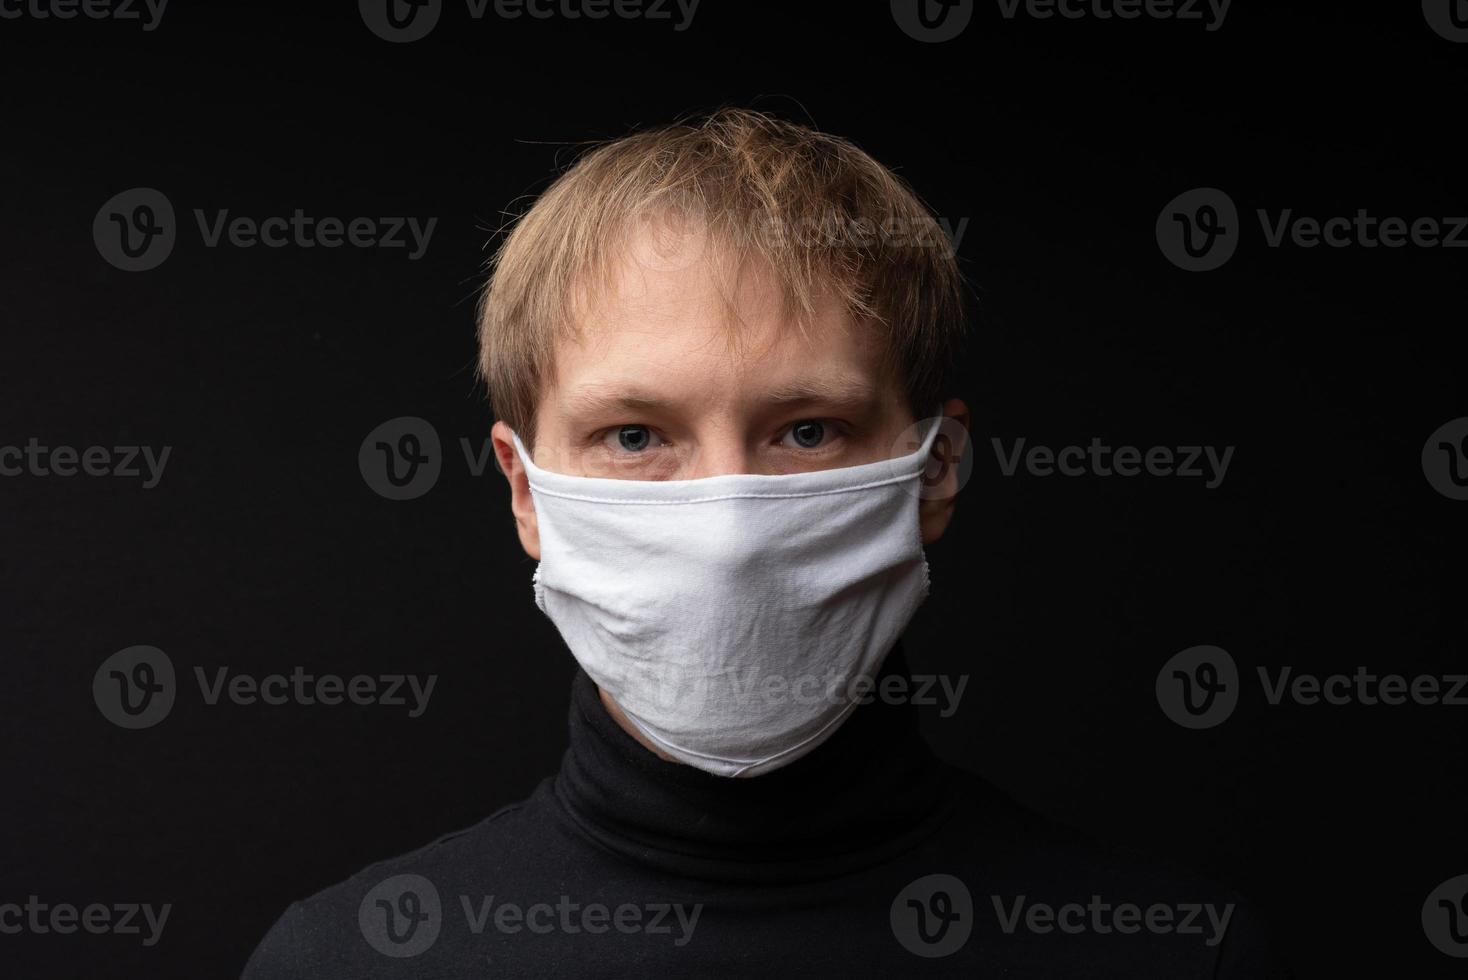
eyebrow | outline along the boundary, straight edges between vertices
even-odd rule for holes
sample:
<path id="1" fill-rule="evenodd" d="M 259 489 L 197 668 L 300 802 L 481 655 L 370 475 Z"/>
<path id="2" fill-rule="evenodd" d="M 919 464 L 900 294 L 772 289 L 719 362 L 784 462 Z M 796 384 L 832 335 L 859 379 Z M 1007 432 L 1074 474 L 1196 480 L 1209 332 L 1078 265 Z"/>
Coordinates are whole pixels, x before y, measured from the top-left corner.
<path id="1" fill-rule="evenodd" d="M 840 377 L 829 379 L 803 379 L 785 383 L 761 393 L 762 400 L 781 404 L 796 403 L 827 403 L 845 405 L 867 404 L 876 400 L 877 392 L 871 382 L 851 377 Z"/>
<path id="2" fill-rule="evenodd" d="M 614 384 L 602 383 L 590 383 L 568 393 L 565 398 L 565 408 L 570 415 L 587 415 L 623 411 L 638 412 L 668 408 L 672 404 L 670 400 L 637 387 L 620 387 Z"/>
<path id="3" fill-rule="evenodd" d="M 878 399 L 877 388 L 868 381 L 856 377 L 840 376 L 835 378 L 797 379 L 756 393 L 759 402 L 779 405 L 826 404 L 855 407 L 871 405 Z M 674 400 L 635 384 L 620 385 L 614 382 L 591 382 L 567 393 L 563 402 L 567 412 L 574 415 L 625 412 L 645 412 L 675 408 Z"/>

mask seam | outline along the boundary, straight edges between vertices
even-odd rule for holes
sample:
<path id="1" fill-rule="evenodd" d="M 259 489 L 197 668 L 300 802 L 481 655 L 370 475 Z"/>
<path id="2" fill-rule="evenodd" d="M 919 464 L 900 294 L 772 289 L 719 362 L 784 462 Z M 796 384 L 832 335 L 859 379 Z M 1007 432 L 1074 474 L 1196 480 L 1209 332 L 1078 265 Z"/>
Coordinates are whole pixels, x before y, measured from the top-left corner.
<path id="1" fill-rule="evenodd" d="M 607 504 L 672 505 L 699 503 L 733 499 L 787 499 L 834 495 L 901 483 L 918 477 L 918 472 L 847 487 L 801 492 L 769 493 L 746 492 L 715 495 L 678 500 L 598 497 L 548 489 L 530 480 L 529 486 L 538 493 L 557 498 Z"/>

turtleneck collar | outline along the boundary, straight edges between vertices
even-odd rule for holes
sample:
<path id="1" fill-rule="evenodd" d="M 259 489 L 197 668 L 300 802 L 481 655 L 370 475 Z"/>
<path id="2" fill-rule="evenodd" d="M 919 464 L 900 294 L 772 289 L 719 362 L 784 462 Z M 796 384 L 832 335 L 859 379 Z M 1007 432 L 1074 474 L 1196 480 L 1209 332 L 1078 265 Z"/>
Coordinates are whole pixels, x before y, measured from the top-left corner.
<path id="1" fill-rule="evenodd" d="M 726 778 L 657 757 L 618 726 L 605 709 L 593 680 L 579 669 L 572 685 L 569 747 L 553 790 L 575 828 L 605 848 L 664 871 L 714 880 L 805 880 L 838 874 L 883 861 L 927 836 L 948 814 L 950 803 L 948 770 L 932 753 L 918 732 L 914 707 L 907 703 L 889 703 L 877 698 L 856 708 L 842 726 L 816 750 L 777 771 L 750 778 Z M 908 671 L 900 644 L 889 654 L 879 678 Z"/>

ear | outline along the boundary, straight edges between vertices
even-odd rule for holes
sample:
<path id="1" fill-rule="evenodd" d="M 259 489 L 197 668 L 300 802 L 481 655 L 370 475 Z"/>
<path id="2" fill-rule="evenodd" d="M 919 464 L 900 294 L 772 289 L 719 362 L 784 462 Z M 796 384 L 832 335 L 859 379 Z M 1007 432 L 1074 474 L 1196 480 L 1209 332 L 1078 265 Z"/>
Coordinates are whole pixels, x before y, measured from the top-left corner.
<path id="1" fill-rule="evenodd" d="M 511 489 L 511 508 L 520 542 L 527 555 L 536 561 L 540 561 L 540 551 L 537 518 L 525 468 L 514 446 L 510 427 L 504 421 L 497 421 L 492 428 L 491 437 L 500 471 L 505 475 Z"/>
<path id="2" fill-rule="evenodd" d="M 943 417 L 954 421 L 940 423 L 942 428 L 934 442 L 924 480 L 924 493 L 919 505 L 919 515 L 922 541 L 925 546 L 936 542 L 944 533 L 952 517 L 958 492 L 959 462 L 968 448 L 970 417 L 966 405 L 959 399 L 948 399 L 942 407 Z M 936 477 L 936 482 L 929 486 L 926 481 Z"/>

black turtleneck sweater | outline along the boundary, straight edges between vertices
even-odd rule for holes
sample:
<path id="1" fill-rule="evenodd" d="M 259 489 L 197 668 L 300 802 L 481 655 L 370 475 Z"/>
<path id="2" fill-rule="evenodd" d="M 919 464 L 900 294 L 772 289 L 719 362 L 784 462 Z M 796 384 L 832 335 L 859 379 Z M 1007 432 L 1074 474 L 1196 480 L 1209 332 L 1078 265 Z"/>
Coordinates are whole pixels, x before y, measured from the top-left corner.
<path id="1" fill-rule="evenodd" d="M 540 784 L 528 799 L 411 854 L 386 861 L 287 909 L 253 954 L 243 980 L 477 977 L 1003 977 L 1254 978 L 1279 976 L 1251 912 L 1229 891 L 1096 844 L 1045 822 L 983 781 L 938 761 L 918 734 L 912 707 L 875 700 L 858 708 L 824 746 L 778 771 L 749 779 L 728 779 L 659 759 L 632 739 L 607 713 L 591 680 L 581 671 L 573 683 L 569 746 L 560 773 Z M 883 673 L 906 672 L 900 648 L 889 657 Z"/>

